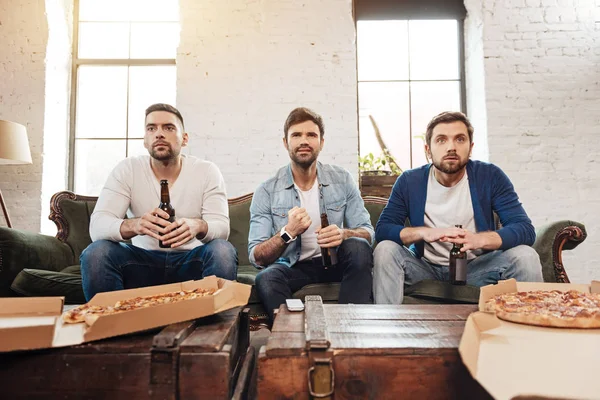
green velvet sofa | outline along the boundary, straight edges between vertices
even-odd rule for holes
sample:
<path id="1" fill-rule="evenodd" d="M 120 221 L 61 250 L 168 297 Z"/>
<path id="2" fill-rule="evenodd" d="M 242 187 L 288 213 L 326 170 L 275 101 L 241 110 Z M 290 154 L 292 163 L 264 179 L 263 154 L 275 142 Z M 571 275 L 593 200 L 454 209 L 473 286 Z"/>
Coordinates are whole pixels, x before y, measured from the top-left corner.
<path id="1" fill-rule="evenodd" d="M 50 218 L 57 225 L 58 231 L 56 237 L 0 227 L 0 297 L 15 296 L 65 296 L 67 303 L 84 303 L 79 264 L 79 255 L 91 241 L 89 234 L 89 221 L 97 198 L 81 196 L 63 190 L 52 197 Z M 587 237 L 583 224 L 571 221 L 557 221 L 537 230 L 537 239 L 534 246 L 542 261 L 544 280 L 548 282 L 569 282 L 561 257 L 562 251 L 573 249 Z M 228 200 L 231 225 L 230 240 L 237 249 L 239 258 L 238 281 L 252 285 L 258 271 L 248 261 L 249 208 L 252 194 Z M 405 303 L 476 303 L 479 295 L 479 289 L 471 286 L 453 286 L 444 282 L 425 281 L 406 288 Z M 320 294 L 326 302 L 337 302 L 339 283 L 308 285 L 293 295 L 298 299 L 310 294 Z M 266 316 L 253 289 L 250 301 L 252 323 L 254 328 L 266 324 Z M 364 197 L 374 227 L 387 199 L 375 197 Z"/>

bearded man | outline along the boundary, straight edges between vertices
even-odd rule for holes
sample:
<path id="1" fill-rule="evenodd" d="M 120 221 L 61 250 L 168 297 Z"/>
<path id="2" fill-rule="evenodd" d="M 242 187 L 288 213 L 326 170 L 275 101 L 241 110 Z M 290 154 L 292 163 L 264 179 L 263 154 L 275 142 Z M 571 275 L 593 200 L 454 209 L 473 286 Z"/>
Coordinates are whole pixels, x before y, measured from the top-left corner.
<path id="1" fill-rule="evenodd" d="M 321 116 L 306 108 L 296 108 L 289 115 L 284 124 L 283 144 L 290 157 L 290 163 L 278 170 L 275 176 L 262 183 L 255 192 L 250 209 L 249 258 L 253 265 L 261 270 L 256 277 L 255 286 L 262 302 L 272 321 L 276 309 L 296 291 L 309 284 L 327 282 L 341 282 L 338 303 L 371 303 L 373 254 L 371 249 L 374 233 L 370 218 L 355 182 L 349 172 L 340 167 L 321 163 L 317 159 L 324 145 L 324 124 Z M 334 266 L 324 266 L 321 249 L 336 249 L 338 263 Z M 327 215 L 329 226 L 321 227 L 321 214 Z"/>
<path id="2" fill-rule="evenodd" d="M 181 149 L 187 145 L 189 137 L 184 128 L 183 118 L 177 109 L 167 104 L 154 104 L 146 109 L 144 145 L 150 155 L 125 158 L 114 168 L 100 194 L 90 221 L 90 235 L 93 242 L 82 253 L 80 258 L 84 293 L 89 301 L 96 293 L 201 279 L 206 276 L 214 275 L 231 280 L 237 279 L 237 252 L 227 240 L 230 230 L 227 199 L 223 178 L 216 164 L 181 154 Z M 161 201 L 161 180 L 167 180 L 171 204 L 175 210 L 175 221 L 169 222 L 170 214 L 157 207 Z M 166 248 L 159 247 L 160 240 Z"/>
<path id="3" fill-rule="evenodd" d="M 377 304 L 402 304 L 405 285 L 412 285 L 424 279 L 449 281 L 449 254 L 453 244 L 462 245 L 461 251 L 467 253 L 467 285 L 482 286 L 514 277 L 517 281 L 543 281 L 539 256 L 531 246 L 535 240 L 535 231 L 508 177 L 496 165 L 470 160 L 473 144 L 473 127 L 465 115 L 459 112 L 443 112 L 432 119 L 427 126 L 425 150 L 433 163 L 403 173 L 396 181 L 389 199 L 376 225 L 376 239 L 378 243 L 374 253 L 374 297 Z M 501 228 L 496 230 L 495 214 L 499 217 Z"/>

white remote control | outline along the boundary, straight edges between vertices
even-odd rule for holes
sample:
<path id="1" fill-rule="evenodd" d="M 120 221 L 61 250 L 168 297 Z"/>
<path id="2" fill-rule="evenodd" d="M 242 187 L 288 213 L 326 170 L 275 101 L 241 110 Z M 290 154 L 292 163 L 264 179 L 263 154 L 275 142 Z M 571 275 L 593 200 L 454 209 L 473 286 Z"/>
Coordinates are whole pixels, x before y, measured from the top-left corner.
<path id="1" fill-rule="evenodd" d="M 304 306 L 303 302 L 299 299 L 286 299 L 286 304 L 289 311 L 302 311 L 304 310 Z"/>

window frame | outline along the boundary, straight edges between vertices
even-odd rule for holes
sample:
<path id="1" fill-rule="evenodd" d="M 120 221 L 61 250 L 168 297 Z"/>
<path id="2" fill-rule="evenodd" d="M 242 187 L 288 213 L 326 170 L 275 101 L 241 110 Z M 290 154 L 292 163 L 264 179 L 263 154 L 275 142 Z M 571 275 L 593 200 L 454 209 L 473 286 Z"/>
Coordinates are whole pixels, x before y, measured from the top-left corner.
<path id="1" fill-rule="evenodd" d="M 468 115 L 466 89 L 465 30 L 464 32 L 466 14 L 466 10 L 462 1 L 432 0 L 409 0 L 405 1 L 391 0 L 353 0 L 353 12 L 355 27 L 355 32 L 358 32 L 358 20 L 369 20 L 373 21 L 380 20 L 456 20 L 458 32 L 458 57 L 460 100 L 461 107 L 460 111 Z M 454 79 L 450 80 L 437 79 L 425 80 L 411 80 L 410 75 L 408 80 L 388 80 L 388 82 L 408 82 L 409 126 L 412 138 L 413 129 L 412 114 L 411 82 L 418 82 L 455 81 Z M 355 40 L 356 62 L 356 75 L 357 121 L 360 119 L 360 114 L 358 90 L 359 83 L 368 81 L 359 81 L 358 76 L 358 40 Z M 413 163 L 413 143 L 410 139 L 410 168 L 414 168 Z M 357 122 L 358 139 L 358 154 L 361 158 L 360 139 L 360 127 Z M 373 82 L 386 82 L 386 80 L 378 80 Z M 410 49 L 408 55 L 410 60 Z"/>
<path id="2" fill-rule="evenodd" d="M 75 177 L 75 150 L 76 140 L 90 140 L 94 141 L 111 140 L 123 140 L 125 143 L 125 154 L 128 154 L 129 146 L 129 107 L 127 107 L 126 114 L 126 123 L 125 137 L 113 138 L 115 137 L 97 138 L 76 138 L 78 75 L 78 67 L 84 65 L 109 66 L 124 66 L 128 67 L 128 81 L 129 83 L 129 67 L 134 66 L 155 66 L 176 65 L 176 58 L 170 59 L 133 59 L 129 58 L 117 59 L 81 59 L 78 57 L 79 43 L 79 26 L 80 22 L 79 11 L 79 0 L 74 0 L 73 11 L 73 29 L 71 78 L 69 139 L 68 146 L 68 170 L 67 187 L 69 191 L 74 191 Z M 127 91 L 127 100 L 129 105 L 129 96 L 130 92 L 128 83 Z"/>

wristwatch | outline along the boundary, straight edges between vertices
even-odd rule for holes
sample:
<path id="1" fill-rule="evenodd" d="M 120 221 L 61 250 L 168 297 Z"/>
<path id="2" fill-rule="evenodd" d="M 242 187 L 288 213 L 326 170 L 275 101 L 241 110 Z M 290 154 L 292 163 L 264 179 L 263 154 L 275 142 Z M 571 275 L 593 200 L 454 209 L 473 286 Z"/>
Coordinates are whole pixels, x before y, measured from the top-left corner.
<path id="1" fill-rule="evenodd" d="M 296 240 L 296 237 L 292 237 L 285 229 L 285 227 L 284 225 L 280 231 L 280 236 L 286 244 L 288 244 Z"/>

